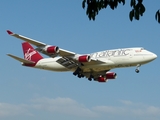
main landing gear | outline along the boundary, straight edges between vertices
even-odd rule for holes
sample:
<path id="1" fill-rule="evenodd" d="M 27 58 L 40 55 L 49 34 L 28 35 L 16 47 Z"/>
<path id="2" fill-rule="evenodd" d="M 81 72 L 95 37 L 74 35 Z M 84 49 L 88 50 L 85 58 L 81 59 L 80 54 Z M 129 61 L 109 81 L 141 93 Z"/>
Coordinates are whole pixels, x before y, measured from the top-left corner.
<path id="1" fill-rule="evenodd" d="M 142 65 L 138 64 L 135 70 L 136 73 L 139 73 L 140 72 L 139 67 Z"/>
<path id="2" fill-rule="evenodd" d="M 79 74 L 81 70 L 79 67 L 74 71 L 76 72 L 73 72 L 73 76 L 74 74 L 75 76 Z"/>
<path id="3" fill-rule="evenodd" d="M 88 79 L 90 82 L 92 79 L 93 78 L 95 77 L 93 75 L 90 75 L 90 77 Z"/>
<path id="4" fill-rule="evenodd" d="M 78 67 L 75 71 L 74 73 L 73 71 L 73 75 L 77 76 L 79 78 L 83 78 L 84 76 L 82 72 L 82 69 Z M 94 76 L 92 75 L 90 75 L 88 79 L 90 82 L 93 78 L 94 80 Z"/>
<path id="5" fill-rule="evenodd" d="M 75 75 L 77 75 L 78 78 L 84 77 L 83 73 L 82 75 L 81 72 L 82 71 L 81 68 L 78 67 L 74 73 L 73 71 L 73 75 L 77 76 Z"/>

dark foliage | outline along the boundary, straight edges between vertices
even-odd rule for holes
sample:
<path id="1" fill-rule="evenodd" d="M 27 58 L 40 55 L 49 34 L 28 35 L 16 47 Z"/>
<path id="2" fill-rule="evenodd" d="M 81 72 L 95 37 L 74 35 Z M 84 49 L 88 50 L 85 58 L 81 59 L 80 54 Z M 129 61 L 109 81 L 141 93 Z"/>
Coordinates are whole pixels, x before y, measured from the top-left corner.
<path id="1" fill-rule="evenodd" d="M 105 8 L 109 7 L 113 10 L 118 7 L 118 5 L 122 3 L 124 6 L 125 4 L 125 0 L 83 0 L 82 5 L 83 8 L 85 8 L 87 4 L 87 6 L 86 13 L 89 19 L 91 20 L 95 20 L 96 15 L 98 15 L 99 11 Z M 145 6 L 143 4 L 143 0 L 131 0 L 130 3 L 130 5 L 132 9 L 129 13 L 129 17 L 132 22 L 133 18 L 137 20 L 139 20 L 142 15 L 143 17 L 143 15 L 145 12 Z M 158 22 L 160 23 L 160 11 L 159 9 L 156 13 L 155 17 Z"/>
<path id="2" fill-rule="evenodd" d="M 155 18 L 160 24 L 160 11 L 159 9 L 156 13 Z"/>

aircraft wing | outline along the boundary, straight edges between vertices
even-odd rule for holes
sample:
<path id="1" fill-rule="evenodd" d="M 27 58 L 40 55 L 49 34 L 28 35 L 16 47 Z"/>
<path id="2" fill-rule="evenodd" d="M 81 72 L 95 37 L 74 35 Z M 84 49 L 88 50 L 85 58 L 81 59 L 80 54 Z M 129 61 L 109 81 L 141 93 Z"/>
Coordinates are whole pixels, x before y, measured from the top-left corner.
<path id="1" fill-rule="evenodd" d="M 31 44 L 32 44 L 38 47 L 39 46 L 46 46 L 46 44 L 32 39 L 18 34 L 12 32 L 8 30 L 7 31 L 8 34 L 17 38 L 25 41 L 30 43 Z"/>
<path id="2" fill-rule="evenodd" d="M 56 46 L 48 45 L 42 42 L 40 42 L 36 40 L 20 35 L 12 32 L 9 30 L 7 30 L 7 33 L 12 36 L 27 42 L 31 44 L 36 46 L 37 47 L 36 50 L 50 57 L 54 57 L 58 56 L 58 55 L 62 57 L 62 58 L 57 61 L 59 63 L 69 69 L 79 66 L 80 68 L 80 66 L 96 64 L 101 64 L 106 62 L 99 60 L 91 58 L 90 61 L 91 62 L 85 62 L 83 63 L 83 61 L 81 62 L 76 59 L 77 56 L 81 56 L 80 55 L 70 51 L 62 49 Z M 23 61 L 23 60 L 12 55 L 8 55 L 11 57 L 20 61 L 25 62 L 30 62 L 28 61 Z M 52 50 L 52 52 L 48 51 L 46 50 Z M 82 62 L 83 64 L 81 64 Z M 56 51 L 53 51 L 54 50 Z"/>
<path id="3" fill-rule="evenodd" d="M 53 57 L 55 56 L 49 53 L 47 53 L 41 50 L 41 48 L 43 48 L 47 46 L 50 46 L 42 42 L 40 42 L 38 41 L 24 36 L 14 33 L 9 30 L 7 30 L 7 33 L 12 36 L 27 42 L 31 44 L 37 46 L 35 47 L 39 47 L 35 49 L 40 52 L 41 52 L 46 55 L 52 57 Z M 62 49 L 59 49 L 59 55 L 62 56 L 72 56 L 76 54 L 76 53 Z"/>

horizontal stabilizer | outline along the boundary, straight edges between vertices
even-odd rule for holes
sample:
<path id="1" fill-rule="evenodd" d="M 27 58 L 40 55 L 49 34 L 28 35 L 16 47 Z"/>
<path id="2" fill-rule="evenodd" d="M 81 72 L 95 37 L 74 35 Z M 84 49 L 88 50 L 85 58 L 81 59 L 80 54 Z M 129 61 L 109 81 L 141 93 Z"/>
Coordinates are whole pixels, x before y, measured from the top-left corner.
<path id="1" fill-rule="evenodd" d="M 23 59 L 13 55 L 9 54 L 6 54 L 9 56 L 13 58 L 14 59 L 27 64 L 34 64 L 35 62 Z"/>

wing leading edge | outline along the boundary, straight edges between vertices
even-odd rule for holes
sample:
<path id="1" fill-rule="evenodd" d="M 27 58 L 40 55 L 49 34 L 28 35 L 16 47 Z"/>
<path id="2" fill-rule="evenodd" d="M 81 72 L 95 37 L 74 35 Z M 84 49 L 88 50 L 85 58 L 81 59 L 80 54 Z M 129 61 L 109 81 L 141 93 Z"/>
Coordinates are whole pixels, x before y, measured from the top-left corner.
<path id="1" fill-rule="evenodd" d="M 8 30 L 7 29 L 7 33 L 12 36 L 27 42 L 29 42 L 29 43 L 34 45 L 38 47 L 41 46 L 46 46 L 46 44 L 35 40 L 21 35 L 14 33 Z"/>

